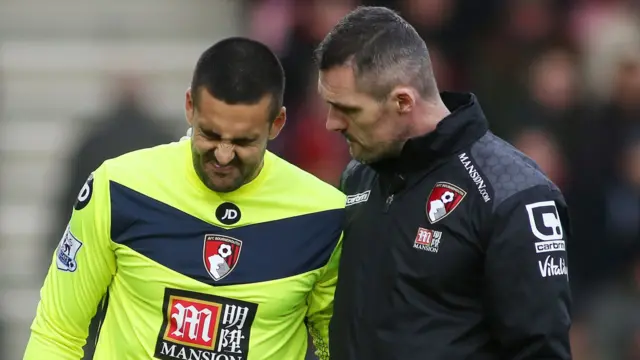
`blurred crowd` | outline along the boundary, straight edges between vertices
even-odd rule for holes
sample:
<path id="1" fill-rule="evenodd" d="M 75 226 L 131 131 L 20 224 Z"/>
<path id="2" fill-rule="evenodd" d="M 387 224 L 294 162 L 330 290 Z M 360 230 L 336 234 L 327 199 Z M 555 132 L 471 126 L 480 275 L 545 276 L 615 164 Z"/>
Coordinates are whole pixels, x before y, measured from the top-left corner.
<path id="1" fill-rule="evenodd" d="M 287 76 L 286 104 L 289 120 L 282 134 L 271 146 L 271 150 L 336 186 L 340 174 L 350 157 L 342 136 L 324 131 L 326 109 L 316 92 L 316 72 L 312 57 L 313 50 L 339 18 L 358 5 L 381 5 L 393 8 L 413 24 L 427 42 L 440 89 L 444 91 L 471 91 L 477 95 L 493 131 L 533 158 L 564 193 L 572 213 L 573 233 L 568 246 L 570 275 L 574 301 L 572 340 L 575 360 L 640 359 L 640 2 L 625 0 L 393 0 L 369 1 L 347 0 L 253 0 L 246 5 L 246 20 L 248 35 L 268 44 L 281 57 Z M 60 200 L 60 214 L 67 217 L 69 207 L 87 174 L 104 159 L 137 148 L 172 140 L 172 135 L 150 130 L 153 121 L 136 99 L 135 86 L 124 80 L 120 99 L 112 112 L 101 116 L 103 121 L 78 149 L 70 161 L 77 165 Z M 122 139 L 120 134 L 137 134 L 130 139 Z M 67 222 L 62 218 L 57 223 L 61 226 Z"/>

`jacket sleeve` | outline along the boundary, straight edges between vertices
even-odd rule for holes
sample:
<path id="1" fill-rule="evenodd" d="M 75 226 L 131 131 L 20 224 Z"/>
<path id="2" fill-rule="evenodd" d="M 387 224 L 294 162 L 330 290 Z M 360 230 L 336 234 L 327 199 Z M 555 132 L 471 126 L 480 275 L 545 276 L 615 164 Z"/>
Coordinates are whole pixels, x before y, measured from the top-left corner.
<path id="1" fill-rule="evenodd" d="M 329 260 L 323 271 L 322 275 L 316 283 L 308 299 L 307 323 L 312 340 L 316 349 L 316 354 L 320 360 L 329 360 L 329 323 L 333 314 L 333 302 L 335 290 L 337 284 L 338 268 L 342 247 L 342 235 Z"/>
<path id="2" fill-rule="evenodd" d="M 109 226 L 110 210 L 108 184 L 101 167 L 89 177 L 80 192 L 68 225 L 56 250 L 45 281 L 40 293 L 41 297 L 31 329 L 31 334 L 24 356 L 24 360 L 38 360 L 42 359 L 55 360 L 77 360 L 83 357 L 82 348 L 86 341 L 90 322 L 115 273 L 115 258 L 110 245 Z"/>
<path id="3" fill-rule="evenodd" d="M 569 217 L 566 205 L 559 191 L 545 186 L 538 186 L 514 195 L 499 205 L 494 214 L 486 255 L 485 274 L 487 315 L 494 337 L 501 346 L 504 358 L 514 360 L 571 359 L 569 339 L 571 301 L 565 245 L 570 235 Z"/>

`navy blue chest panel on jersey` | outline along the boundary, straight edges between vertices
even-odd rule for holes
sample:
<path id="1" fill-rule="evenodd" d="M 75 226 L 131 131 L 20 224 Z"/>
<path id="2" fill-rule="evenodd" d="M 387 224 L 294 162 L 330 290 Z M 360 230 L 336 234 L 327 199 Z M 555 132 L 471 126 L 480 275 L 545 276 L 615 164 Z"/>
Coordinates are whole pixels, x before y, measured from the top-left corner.
<path id="1" fill-rule="evenodd" d="M 111 201 L 111 233 L 112 241 L 126 246 L 148 258 L 166 267 L 202 282 L 217 286 L 260 282 L 290 277 L 320 268 L 326 264 L 340 237 L 343 225 L 344 209 L 325 211 L 231 229 L 224 229 L 213 225 L 115 182 L 110 181 Z M 204 265 L 203 256 L 205 236 L 210 234 L 225 236 L 242 241 L 240 252 L 235 268 L 226 276 L 214 282 Z"/>

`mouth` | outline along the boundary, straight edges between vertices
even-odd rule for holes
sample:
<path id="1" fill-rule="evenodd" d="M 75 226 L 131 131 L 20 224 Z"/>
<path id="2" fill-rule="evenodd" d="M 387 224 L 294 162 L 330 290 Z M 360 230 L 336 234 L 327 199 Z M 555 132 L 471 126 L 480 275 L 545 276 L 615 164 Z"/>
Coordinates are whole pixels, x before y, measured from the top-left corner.
<path id="1" fill-rule="evenodd" d="M 345 133 L 343 133 L 344 138 L 346 139 L 347 143 L 351 144 L 352 143 L 356 143 L 356 141 L 349 135 Z"/>
<path id="2" fill-rule="evenodd" d="M 236 167 L 232 165 L 221 165 L 214 162 L 207 162 L 205 166 L 211 171 L 217 174 L 224 175 L 228 174 L 232 172 L 236 169 Z"/>
<path id="3" fill-rule="evenodd" d="M 359 145 L 361 144 L 357 141 L 353 139 L 349 138 L 346 139 L 348 145 L 351 146 L 355 145 Z"/>

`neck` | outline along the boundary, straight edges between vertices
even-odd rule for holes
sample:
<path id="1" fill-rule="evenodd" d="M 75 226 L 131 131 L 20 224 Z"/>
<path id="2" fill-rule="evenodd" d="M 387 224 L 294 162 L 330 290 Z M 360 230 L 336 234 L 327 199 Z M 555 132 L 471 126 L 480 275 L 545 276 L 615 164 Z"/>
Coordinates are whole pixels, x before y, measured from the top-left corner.
<path id="1" fill-rule="evenodd" d="M 423 136 L 435 130 L 439 122 L 451 113 L 450 112 L 440 97 L 437 97 L 437 99 L 432 101 L 421 101 L 416 104 L 415 115 L 405 127 L 405 131 L 399 136 L 400 141 L 397 141 L 390 149 L 387 155 L 391 157 L 400 155 L 404 146 L 409 139 Z"/>
<path id="2" fill-rule="evenodd" d="M 422 101 L 416 104 L 417 108 L 416 117 L 412 120 L 407 132 L 406 141 L 408 139 L 425 135 L 435 130 L 439 122 L 451 113 L 442 101 L 438 96 L 437 100 L 431 101 Z"/>

